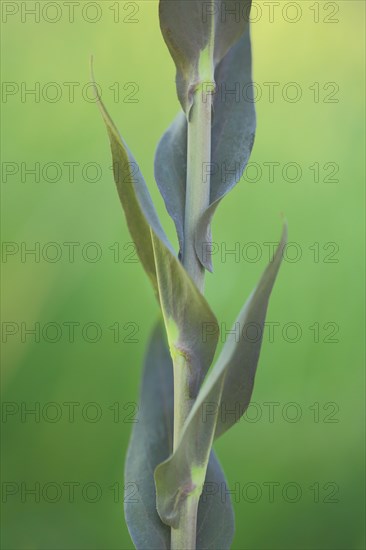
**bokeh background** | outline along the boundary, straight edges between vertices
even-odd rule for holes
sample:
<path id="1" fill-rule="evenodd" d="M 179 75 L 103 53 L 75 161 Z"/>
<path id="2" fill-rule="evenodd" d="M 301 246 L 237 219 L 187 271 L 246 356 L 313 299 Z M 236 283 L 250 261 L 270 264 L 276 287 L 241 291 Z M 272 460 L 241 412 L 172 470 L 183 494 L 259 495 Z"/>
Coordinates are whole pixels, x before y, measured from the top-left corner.
<path id="1" fill-rule="evenodd" d="M 153 178 L 153 156 L 158 140 L 179 109 L 175 91 L 173 64 L 159 32 L 156 1 L 128 1 L 74 2 L 74 15 L 69 2 L 2 2 L 2 188 L 3 286 L 2 307 L 3 370 L 2 547 L 6 550 L 108 550 L 133 548 L 123 517 L 123 465 L 132 423 L 137 417 L 138 390 L 145 344 L 158 311 L 151 289 L 133 250 L 112 179 L 109 145 L 90 87 L 89 58 L 93 53 L 96 77 L 108 108 L 141 166 L 162 221 L 174 243 L 176 237 Z M 207 277 L 207 296 L 224 329 L 229 327 L 268 261 L 269 243 L 279 241 L 282 212 L 288 220 L 291 245 L 273 294 L 268 317 L 275 328 L 273 339 L 267 330 L 251 408 L 247 416 L 215 445 L 234 495 L 237 529 L 232 549 L 356 550 L 364 548 L 363 340 L 364 336 L 363 251 L 364 117 L 364 3 L 360 1 L 300 2 L 255 3 L 252 29 L 258 120 L 257 139 L 246 175 L 221 206 L 214 221 L 215 273 Z M 273 179 L 267 163 L 275 163 Z"/>

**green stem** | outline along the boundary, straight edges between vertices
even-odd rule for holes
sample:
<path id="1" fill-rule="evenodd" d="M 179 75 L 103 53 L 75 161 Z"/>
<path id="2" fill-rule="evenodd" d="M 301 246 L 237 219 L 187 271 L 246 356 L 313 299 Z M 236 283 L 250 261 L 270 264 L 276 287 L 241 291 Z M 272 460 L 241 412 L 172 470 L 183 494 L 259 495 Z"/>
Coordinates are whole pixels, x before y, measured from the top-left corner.
<path id="1" fill-rule="evenodd" d="M 181 510 L 180 523 L 177 529 L 171 529 L 171 550 L 196 550 L 196 535 L 197 513 L 200 494 L 188 496 L 184 503 Z"/>
<path id="2" fill-rule="evenodd" d="M 193 104 L 190 114 L 188 125 L 186 197 L 184 232 L 184 245 L 182 263 L 198 288 L 203 294 L 205 271 L 197 256 L 195 248 L 195 234 L 198 221 L 201 215 L 209 205 L 210 191 L 211 133 L 212 94 L 213 86 L 210 71 L 206 82 L 202 82 L 195 92 Z M 189 366 L 183 354 L 174 363 L 174 450 L 178 445 L 184 423 L 195 401 L 189 395 L 189 381 L 190 375 Z M 171 530 L 171 550 L 196 550 L 196 542 L 197 510 L 202 487 L 197 487 L 196 491 L 186 497 L 183 503 L 178 527 Z"/>
<path id="3" fill-rule="evenodd" d="M 194 399 L 190 397 L 189 392 L 190 371 L 189 366 L 184 355 L 177 354 L 173 361 L 174 381 L 174 426 L 173 447 L 173 451 L 175 451 L 178 445 L 182 429 L 185 421 L 194 403 Z"/>
<path id="4" fill-rule="evenodd" d="M 209 176 L 211 156 L 211 122 L 212 96 L 210 92 L 206 92 L 206 83 L 202 83 L 195 93 L 193 105 L 190 114 L 190 119 L 188 123 L 187 162 L 186 200 L 185 211 L 184 234 L 183 265 L 203 294 L 205 271 L 197 256 L 195 249 L 195 234 L 199 217 L 209 205 L 210 191 L 210 185 Z"/>

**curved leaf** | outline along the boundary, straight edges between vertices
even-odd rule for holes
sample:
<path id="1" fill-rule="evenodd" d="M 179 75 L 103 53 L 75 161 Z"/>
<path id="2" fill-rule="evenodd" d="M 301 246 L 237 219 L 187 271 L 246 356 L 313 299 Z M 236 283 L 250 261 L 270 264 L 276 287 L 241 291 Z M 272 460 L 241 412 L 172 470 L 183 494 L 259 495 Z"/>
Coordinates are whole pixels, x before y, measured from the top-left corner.
<path id="1" fill-rule="evenodd" d="M 233 422 L 219 423 L 218 412 L 223 398 L 230 402 L 230 392 L 236 383 L 244 390 L 243 402 L 245 407 L 250 399 L 261 346 L 261 340 L 254 342 L 243 338 L 237 343 L 231 338 L 225 344 L 217 362 L 205 381 L 184 426 L 181 439 L 174 453 L 155 469 L 155 480 L 157 492 L 157 509 L 163 521 L 174 528 L 178 525 L 181 507 L 185 500 L 203 485 L 210 451 L 215 433 L 219 435 L 231 426 Z M 287 238 L 287 229 L 285 225 L 281 241 L 273 259 L 267 267 L 258 285 L 246 303 L 237 320 L 241 327 L 249 323 L 255 323 L 263 328 L 270 295 L 282 260 L 283 252 Z M 245 383 L 249 386 L 244 389 Z"/>
<path id="2" fill-rule="evenodd" d="M 114 177 L 122 206 L 124 210 L 129 231 L 133 240 L 136 245 L 136 249 L 142 264 L 151 281 L 156 292 L 158 291 L 154 254 L 150 232 L 150 227 L 158 237 L 165 245 L 173 256 L 174 252 L 160 223 L 144 179 L 136 162 L 107 111 L 95 87 L 96 95 L 98 99 L 98 105 L 107 129 L 112 153 Z"/>
<path id="3" fill-rule="evenodd" d="M 241 38 L 230 50 L 218 65 L 215 72 L 216 91 L 213 101 L 213 116 L 211 156 L 211 165 L 203 167 L 204 177 L 210 177 L 210 205 L 201 218 L 196 234 L 196 252 L 201 262 L 208 270 L 212 271 L 210 243 L 211 245 L 210 222 L 221 198 L 231 190 L 240 179 L 250 156 L 254 141 L 256 120 L 252 86 L 251 51 L 249 25 Z M 187 122 L 184 114 L 180 113 L 162 138 L 158 145 L 155 158 L 155 177 L 167 209 L 175 224 L 181 251 L 183 246 L 187 167 L 186 161 L 187 149 Z"/>
<path id="4" fill-rule="evenodd" d="M 225 364 L 225 375 L 216 428 L 215 437 L 219 436 L 225 432 L 241 418 L 250 404 L 263 336 L 264 326 L 269 299 L 283 257 L 283 253 L 287 240 L 287 224 L 283 230 L 282 237 L 272 261 L 268 266 L 257 287 L 241 311 L 223 347 L 218 363 Z M 207 403 L 205 412 L 209 414 L 213 406 L 216 410 L 216 403 Z M 240 341 L 236 341 L 236 329 L 240 336 Z M 235 415 L 229 413 L 235 410 Z"/>
<path id="5" fill-rule="evenodd" d="M 134 424 L 126 459 L 125 468 L 125 489 L 126 493 L 124 501 L 125 517 L 131 537 L 137 549 L 145 550 L 149 548 L 158 550 L 170 548 L 170 530 L 168 526 L 162 523 L 157 512 L 153 472 L 156 465 L 166 458 L 172 450 L 173 446 L 173 381 L 172 364 L 165 337 L 163 324 L 159 322 L 153 330 L 147 350 L 141 388 L 138 421 Z M 131 488 L 137 489 L 137 494 L 130 498 Z"/>
<path id="6" fill-rule="evenodd" d="M 219 462 L 213 450 L 211 450 L 206 475 L 203 492 L 199 502 L 197 520 L 197 550 L 230 550 L 235 529 L 234 513 L 230 496 L 227 490 L 227 483 L 223 472 Z M 225 498 L 221 497 L 225 494 Z"/>
<path id="7" fill-rule="evenodd" d="M 139 550 L 168 550 L 170 546 L 170 528 L 161 521 L 156 509 L 156 497 L 153 472 L 157 465 L 168 457 L 172 451 L 173 429 L 173 381 L 172 362 L 167 345 L 163 325 L 160 321 L 153 330 L 146 355 L 141 389 L 138 420 L 134 425 L 129 445 L 125 468 L 125 516 L 130 534 L 135 546 Z M 230 498 L 221 499 L 222 490 L 226 492 L 226 481 L 218 461 L 212 451 L 208 465 L 204 491 L 199 504 L 197 527 L 197 550 L 205 550 L 228 549 L 233 536 L 234 528 L 233 512 Z"/>
<path id="8" fill-rule="evenodd" d="M 250 31 L 248 27 L 242 38 L 230 51 L 218 67 L 216 75 L 217 89 L 214 105 L 214 120 L 212 130 L 212 158 L 210 196 L 210 206 L 203 214 L 196 230 L 196 252 L 201 262 L 207 270 L 212 271 L 211 250 L 211 237 L 210 224 L 215 211 L 220 201 L 239 181 L 249 160 L 254 142 L 256 126 L 256 118 L 253 94 Z"/>
<path id="9" fill-rule="evenodd" d="M 183 112 L 180 112 L 174 120 L 172 124 L 164 134 L 159 143 L 156 152 L 154 166 L 155 178 L 169 214 L 173 220 L 175 224 L 179 242 L 180 251 L 183 251 L 184 220 L 185 211 L 186 193 L 187 155 L 187 121 Z"/>
<path id="10" fill-rule="evenodd" d="M 159 9 L 160 25 L 163 36 L 176 66 L 176 80 L 178 97 L 184 111 L 188 115 L 193 99 L 193 94 L 199 83 L 207 80 L 214 69 L 230 48 L 240 37 L 248 21 L 251 0 L 160 0 Z"/>
<path id="11" fill-rule="evenodd" d="M 160 300 L 169 342 L 173 363 L 177 362 L 180 368 L 189 368 L 189 397 L 193 400 L 197 395 L 202 382 L 212 362 L 218 341 L 219 329 L 217 321 L 207 302 L 188 275 L 179 261 L 174 257 L 160 240 L 151 232 L 154 251 Z M 210 326 L 210 333 L 207 338 L 203 338 L 205 326 Z M 182 365 L 179 361 L 179 355 L 185 357 Z"/>

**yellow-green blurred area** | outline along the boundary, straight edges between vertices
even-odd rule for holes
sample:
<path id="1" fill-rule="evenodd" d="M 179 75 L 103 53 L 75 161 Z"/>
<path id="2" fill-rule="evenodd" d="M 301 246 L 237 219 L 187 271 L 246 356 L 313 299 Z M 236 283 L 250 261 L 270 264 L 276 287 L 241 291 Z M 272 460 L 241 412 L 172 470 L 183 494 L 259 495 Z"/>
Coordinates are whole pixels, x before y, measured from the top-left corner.
<path id="1" fill-rule="evenodd" d="M 2 196 L 3 280 L 2 311 L 3 371 L 2 548 L 6 550 L 105 550 L 133 548 L 123 518 L 123 466 L 130 433 L 138 413 L 136 404 L 145 345 L 159 309 L 133 249 L 112 178 L 109 144 L 90 86 L 90 58 L 93 54 L 95 74 L 106 105 L 138 161 L 169 237 L 176 243 L 175 232 L 153 178 L 153 161 L 156 144 L 178 110 L 173 62 L 160 34 L 157 1 L 2 2 Z M 290 246 L 273 293 L 252 403 L 245 418 L 215 445 L 232 493 L 237 523 L 233 549 L 272 550 L 352 550 L 364 548 L 363 487 L 363 342 L 364 334 L 363 253 L 364 113 L 364 3 L 360 1 L 254 2 L 252 33 L 258 130 L 249 168 L 235 189 L 222 203 L 213 223 L 215 273 L 207 276 L 207 297 L 226 334 L 269 259 L 272 244 L 279 241 L 283 213 L 288 221 Z"/>

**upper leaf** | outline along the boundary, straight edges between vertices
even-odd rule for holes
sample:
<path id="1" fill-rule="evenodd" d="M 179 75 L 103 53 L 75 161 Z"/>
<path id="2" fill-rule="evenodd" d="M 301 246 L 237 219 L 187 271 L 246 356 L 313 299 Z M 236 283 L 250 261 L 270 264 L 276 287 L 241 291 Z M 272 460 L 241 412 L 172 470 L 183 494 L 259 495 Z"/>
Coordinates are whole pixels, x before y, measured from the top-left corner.
<path id="1" fill-rule="evenodd" d="M 172 453 L 173 440 L 173 375 L 172 362 L 167 345 L 162 323 L 160 321 L 153 330 L 146 354 L 141 389 L 138 418 L 134 426 L 128 450 L 125 468 L 125 495 L 124 502 L 126 522 L 132 539 L 137 550 L 168 550 L 170 546 L 170 528 L 161 521 L 156 509 L 156 497 L 153 473 L 156 466 Z M 221 499 L 222 492 L 227 490 L 225 477 L 213 452 L 210 457 L 206 478 L 206 487 L 199 504 L 197 526 L 197 549 L 213 550 L 230 548 L 234 527 L 233 512 L 230 498 Z"/>
<path id="2" fill-rule="evenodd" d="M 236 383 L 243 392 L 243 410 L 247 405 L 250 399 L 261 346 L 261 340 L 252 341 L 245 338 L 236 343 L 231 337 L 225 344 L 216 364 L 206 379 L 191 411 L 185 423 L 180 441 L 174 453 L 155 469 L 155 480 L 157 492 L 157 509 L 163 521 L 174 528 L 178 525 L 181 507 L 185 499 L 200 488 L 204 482 L 207 463 L 215 432 L 218 436 L 231 426 L 233 422 L 223 423 L 218 421 L 220 405 L 224 398 L 226 405 L 231 403 L 230 393 Z M 241 312 L 237 321 L 241 327 L 253 322 L 263 328 L 270 295 L 282 260 L 283 251 L 287 240 L 287 230 L 285 226 L 282 238 L 272 261 L 265 271 L 259 283 Z"/>
<path id="3" fill-rule="evenodd" d="M 113 173 L 121 203 L 125 213 L 127 223 L 132 239 L 136 245 L 136 249 L 142 264 L 152 283 L 157 294 L 158 288 L 154 254 L 150 231 L 150 227 L 174 256 L 174 252 L 160 223 L 145 182 L 138 165 L 118 131 L 99 96 L 97 89 L 95 89 L 97 95 L 99 108 L 106 126 L 110 141 L 113 163 Z"/>
<path id="4" fill-rule="evenodd" d="M 205 177 L 210 178 L 210 206 L 203 214 L 196 232 L 196 251 L 201 263 L 208 269 L 212 271 L 210 223 L 213 215 L 222 197 L 230 191 L 240 179 L 248 161 L 254 142 L 256 122 L 252 83 L 251 49 L 249 27 L 246 26 L 243 36 L 229 51 L 217 66 L 215 72 L 216 91 L 213 100 L 213 121 L 211 141 L 211 165 L 202 167 Z M 181 251 L 183 246 L 187 169 L 187 119 L 181 112 L 163 136 L 157 148 L 155 160 L 155 177 L 167 209 L 175 223 Z"/>
<path id="5" fill-rule="evenodd" d="M 177 93 L 183 109 L 188 116 L 192 104 L 194 92 L 200 82 L 208 80 L 213 73 L 214 69 L 230 48 L 240 37 L 248 21 L 251 0 L 160 0 L 159 9 L 161 31 L 175 63 L 177 72 L 176 77 Z"/>

